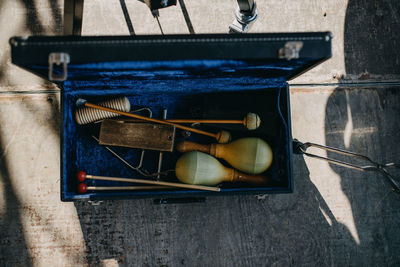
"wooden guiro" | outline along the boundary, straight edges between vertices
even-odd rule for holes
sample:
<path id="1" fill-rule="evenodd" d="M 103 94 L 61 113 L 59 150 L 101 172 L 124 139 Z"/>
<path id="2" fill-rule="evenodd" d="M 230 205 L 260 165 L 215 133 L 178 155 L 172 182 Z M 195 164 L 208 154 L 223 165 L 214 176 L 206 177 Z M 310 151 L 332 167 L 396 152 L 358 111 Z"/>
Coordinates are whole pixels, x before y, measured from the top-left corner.
<path id="1" fill-rule="evenodd" d="M 192 151 L 184 154 L 177 161 L 175 169 L 176 177 L 182 182 L 197 185 L 205 185 L 209 186 L 216 185 L 222 182 L 245 182 L 257 185 L 267 185 L 271 182 L 269 179 L 263 176 L 256 176 L 244 174 L 234 169 L 226 167 L 213 157 L 204 153 L 196 151 Z"/>
<path id="2" fill-rule="evenodd" d="M 225 131 L 221 131 L 215 134 L 186 126 L 170 122 L 166 120 L 161 120 L 147 117 L 132 113 L 121 111 L 106 107 L 90 103 L 83 99 L 79 99 L 75 102 L 77 102 L 77 106 L 84 106 L 86 107 L 104 111 L 113 113 L 142 120 L 156 123 L 169 125 L 174 126 L 177 128 L 196 133 L 204 135 L 215 138 L 218 143 L 227 143 L 231 141 L 231 136 L 229 132 Z"/>
<path id="3" fill-rule="evenodd" d="M 239 139 L 228 144 L 209 144 L 211 145 L 200 144 L 188 141 L 184 141 L 178 144 L 176 148 L 179 152 L 200 151 L 225 160 L 233 167 L 241 171 L 252 174 L 259 174 L 267 170 L 271 165 L 273 158 L 273 154 L 269 145 L 263 140 L 259 138 L 249 137 L 251 138 L 245 138 Z"/>

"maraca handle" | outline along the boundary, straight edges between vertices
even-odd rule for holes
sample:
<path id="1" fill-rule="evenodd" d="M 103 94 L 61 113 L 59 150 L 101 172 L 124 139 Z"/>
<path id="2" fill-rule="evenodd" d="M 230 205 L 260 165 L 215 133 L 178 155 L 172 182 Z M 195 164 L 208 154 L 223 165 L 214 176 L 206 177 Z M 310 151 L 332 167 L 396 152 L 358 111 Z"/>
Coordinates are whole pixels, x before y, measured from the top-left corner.
<path id="1" fill-rule="evenodd" d="M 251 175 L 245 174 L 233 169 L 233 177 L 232 182 L 246 182 L 255 185 L 267 185 L 271 182 L 270 181 L 267 177 L 258 175 Z"/>
<path id="2" fill-rule="evenodd" d="M 199 151 L 208 154 L 210 154 L 211 150 L 211 145 L 201 144 L 196 143 L 189 141 L 183 141 L 178 144 L 176 148 L 179 152 L 183 153 L 193 151 Z"/>

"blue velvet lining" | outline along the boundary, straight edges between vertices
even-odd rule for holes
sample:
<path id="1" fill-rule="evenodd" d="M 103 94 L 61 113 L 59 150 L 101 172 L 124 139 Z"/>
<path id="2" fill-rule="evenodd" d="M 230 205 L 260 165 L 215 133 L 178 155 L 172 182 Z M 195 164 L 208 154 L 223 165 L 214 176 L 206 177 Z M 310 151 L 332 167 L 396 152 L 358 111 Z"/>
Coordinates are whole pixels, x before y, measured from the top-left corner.
<path id="1" fill-rule="evenodd" d="M 140 197 L 161 195 L 180 196 L 191 196 L 200 191 L 192 190 L 139 191 L 91 192 L 81 195 L 77 193 L 76 171 L 84 170 L 89 174 L 107 176 L 145 178 L 128 168 L 102 146 L 98 145 L 91 135 L 98 136 L 100 124 L 81 126 L 74 122 L 75 101 L 80 97 L 94 103 L 119 96 L 127 96 L 131 102 L 132 110 L 147 107 L 152 109 L 154 118 L 161 118 L 163 109 L 168 109 L 168 118 L 202 118 L 225 119 L 242 119 L 249 111 L 260 115 L 262 122 L 260 128 L 255 131 L 249 131 L 241 126 L 213 125 L 202 125 L 201 129 L 216 133 L 222 129 L 230 131 L 234 139 L 250 136 L 256 136 L 264 139 L 273 147 L 274 159 L 272 166 L 265 174 L 278 182 L 276 187 L 256 187 L 246 184 L 225 184 L 221 192 L 288 192 L 291 182 L 291 135 L 288 127 L 290 118 L 286 77 L 305 61 L 291 62 L 284 61 L 261 64 L 256 62 L 228 61 L 181 61 L 177 62 L 147 62 L 103 63 L 68 66 L 69 75 L 63 86 L 62 162 L 63 200 L 69 200 L 92 197 Z M 137 164 L 141 153 L 138 149 L 112 148 L 133 165 Z M 146 151 L 144 159 L 143 168 L 152 172 L 157 171 L 158 151 Z M 181 155 L 177 152 L 165 152 L 163 159 L 163 170 L 174 169 L 175 162 Z M 193 133 L 188 139 L 200 143 L 213 143 L 214 139 Z M 112 185 L 128 185 L 130 184 L 104 181 L 88 180 L 86 184 L 95 186 Z M 181 130 L 177 129 L 175 143 L 184 140 Z M 177 182 L 172 172 L 166 180 Z"/>

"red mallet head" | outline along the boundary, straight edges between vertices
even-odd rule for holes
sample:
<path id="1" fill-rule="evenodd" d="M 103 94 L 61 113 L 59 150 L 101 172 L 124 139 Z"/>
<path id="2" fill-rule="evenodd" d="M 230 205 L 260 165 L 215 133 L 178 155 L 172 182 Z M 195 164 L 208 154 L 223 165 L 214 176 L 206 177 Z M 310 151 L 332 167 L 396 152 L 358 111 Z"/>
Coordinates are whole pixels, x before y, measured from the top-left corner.
<path id="1" fill-rule="evenodd" d="M 86 172 L 82 171 L 80 171 L 77 173 L 77 177 L 78 181 L 83 182 L 86 178 Z"/>
<path id="2" fill-rule="evenodd" d="M 84 183 L 80 183 L 78 186 L 78 192 L 82 194 L 86 193 L 87 191 L 87 185 Z"/>

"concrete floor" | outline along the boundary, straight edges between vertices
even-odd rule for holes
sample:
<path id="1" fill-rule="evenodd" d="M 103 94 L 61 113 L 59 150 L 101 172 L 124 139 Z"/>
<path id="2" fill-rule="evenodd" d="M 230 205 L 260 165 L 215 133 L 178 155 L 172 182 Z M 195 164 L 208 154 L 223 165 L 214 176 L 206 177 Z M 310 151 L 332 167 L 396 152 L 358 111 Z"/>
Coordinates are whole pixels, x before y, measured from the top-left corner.
<path id="1" fill-rule="evenodd" d="M 8 40 L 13 35 L 62 34 L 62 1 L 0 1 L 0 247 L 0 266 L 71 266 L 90 265 L 113 266 L 281 266 L 297 265 L 346 266 L 352 265 L 379 266 L 398 266 L 400 262 L 400 197 L 391 191 L 390 187 L 381 175 L 350 170 L 313 159 L 295 156 L 294 163 L 295 193 L 287 195 L 246 196 L 210 198 L 203 204 L 156 205 L 150 200 L 106 201 L 97 206 L 87 202 L 63 203 L 59 201 L 59 125 L 60 121 L 59 90 L 53 85 L 11 64 Z M 259 18 L 251 32 L 332 31 L 335 37 L 333 41 L 333 58 L 291 82 L 291 99 L 293 136 L 298 139 L 347 149 L 365 154 L 380 162 L 400 162 L 400 122 L 400 5 L 397 0 L 340 0 L 330 1 L 258 0 Z M 178 6 L 160 10 L 160 23 L 164 33 L 218 33 L 226 31 L 233 18 L 235 1 L 180 0 Z M 104 35 L 129 34 L 118 0 L 85 0 L 83 35 Z M 160 34 L 160 28 L 142 1 L 125 0 L 136 34 Z"/>

